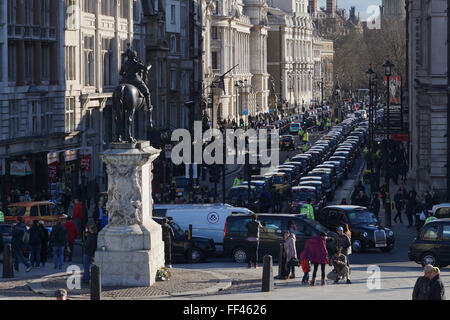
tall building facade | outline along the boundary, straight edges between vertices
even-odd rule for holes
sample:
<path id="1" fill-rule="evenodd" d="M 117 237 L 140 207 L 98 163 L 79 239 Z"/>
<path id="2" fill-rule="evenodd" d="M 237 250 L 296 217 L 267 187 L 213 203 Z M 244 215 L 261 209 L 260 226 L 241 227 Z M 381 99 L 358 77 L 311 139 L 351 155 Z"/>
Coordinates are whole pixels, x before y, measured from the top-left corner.
<path id="1" fill-rule="evenodd" d="M 382 0 L 382 15 L 385 17 L 390 17 L 405 18 L 406 14 L 405 5 L 406 0 Z"/>
<path id="2" fill-rule="evenodd" d="M 142 16 L 141 2 L 137 0 L 104 0 L 100 1 L 80 0 L 10 0 L 2 2 L 2 18 L 5 23 L 1 32 L 3 74 L 0 95 L 1 110 L 0 151 L 3 170 L 3 191 L 12 187 L 33 193 L 44 190 L 50 190 L 52 197 L 69 188 L 73 194 L 84 195 L 87 189 L 94 190 L 104 189 L 106 184 L 104 168 L 99 156 L 108 146 L 112 139 L 114 128 L 112 117 L 112 91 L 119 81 L 119 70 L 122 63 L 122 55 L 130 44 L 140 58 L 144 57 L 144 41 L 145 31 L 140 20 Z M 146 125 L 149 121 L 147 113 L 136 115 L 133 132 L 136 138 L 146 138 Z"/>
<path id="3" fill-rule="evenodd" d="M 411 177 L 416 179 L 416 187 L 419 193 L 435 188 L 443 199 L 449 200 L 450 171 L 449 114 L 450 106 L 448 96 L 449 74 L 449 64 L 448 37 L 449 23 L 447 2 L 435 0 L 427 1 L 411 0 L 408 7 L 408 81 L 409 128 L 410 132 L 409 139 L 409 156 Z"/>
<path id="4" fill-rule="evenodd" d="M 313 74 L 314 70 L 313 49 L 313 27 L 312 20 L 307 11 L 308 6 L 308 2 L 303 0 L 294 2 L 289 6 L 290 2 L 285 2 L 281 0 L 274 0 L 272 3 L 273 7 L 268 8 L 269 34 L 268 46 L 274 50 L 268 50 L 268 70 L 275 83 L 276 94 L 280 99 L 281 107 L 300 110 L 309 106 L 313 97 Z"/>

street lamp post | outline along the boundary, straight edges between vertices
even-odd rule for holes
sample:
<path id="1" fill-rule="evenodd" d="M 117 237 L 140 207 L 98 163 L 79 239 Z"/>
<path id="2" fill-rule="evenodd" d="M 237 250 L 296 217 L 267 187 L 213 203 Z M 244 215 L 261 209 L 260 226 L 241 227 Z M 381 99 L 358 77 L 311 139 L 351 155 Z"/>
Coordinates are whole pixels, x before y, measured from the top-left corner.
<path id="1" fill-rule="evenodd" d="M 321 82 L 321 106 L 323 106 L 324 89 L 324 79 L 322 75 Z"/>
<path id="2" fill-rule="evenodd" d="M 366 73 L 368 77 L 369 85 L 369 93 L 370 97 L 369 110 L 369 138 L 373 137 L 372 136 L 373 126 L 372 109 L 373 111 L 373 95 L 372 84 L 373 76 L 375 73 L 371 67 L 371 65 L 366 72 Z M 369 145 L 369 153 L 368 164 L 367 162 L 368 169 L 372 171 L 373 168 L 372 163 L 372 159 L 373 147 L 371 139 L 370 138 Z"/>
<path id="3" fill-rule="evenodd" d="M 390 128 L 390 77 L 392 73 L 392 69 L 394 66 L 388 59 L 383 65 L 387 82 L 386 81 L 387 89 L 387 128 L 384 152 L 384 162 L 385 176 L 385 180 L 387 187 L 387 193 L 390 198 L 389 191 L 389 162 L 389 150 Z M 389 227 L 391 226 L 391 221 L 390 210 L 388 210 L 386 216 L 386 226 Z"/>

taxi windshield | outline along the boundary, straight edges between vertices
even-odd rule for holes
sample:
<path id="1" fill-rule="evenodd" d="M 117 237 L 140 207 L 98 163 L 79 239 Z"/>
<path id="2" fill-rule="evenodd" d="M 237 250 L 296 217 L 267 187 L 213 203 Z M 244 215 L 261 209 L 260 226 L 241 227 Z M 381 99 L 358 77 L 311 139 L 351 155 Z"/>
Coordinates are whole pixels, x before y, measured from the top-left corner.
<path id="1" fill-rule="evenodd" d="M 22 216 L 24 215 L 26 211 L 26 207 L 20 206 L 9 206 L 5 213 L 5 216 Z"/>
<path id="2" fill-rule="evenodd" d="M 347 214 L 351 224 L 356 224 L 354 225 L 361 224 L 374 224 L 376 225 L 378 221 L 374 214 L 374 213 L 366 211 L 353 211 L 355 212 L 350 212 Z"/>
<path id="3" fill-rule="evenodd" d="M 308 199 L 312 200 L 316 200 L 315 191 L 311 189 L 312 190 L 307 190 L 293 191 L 292 194 L 292 200 L 298 202 L 303 201 L 307 201 Z"/>

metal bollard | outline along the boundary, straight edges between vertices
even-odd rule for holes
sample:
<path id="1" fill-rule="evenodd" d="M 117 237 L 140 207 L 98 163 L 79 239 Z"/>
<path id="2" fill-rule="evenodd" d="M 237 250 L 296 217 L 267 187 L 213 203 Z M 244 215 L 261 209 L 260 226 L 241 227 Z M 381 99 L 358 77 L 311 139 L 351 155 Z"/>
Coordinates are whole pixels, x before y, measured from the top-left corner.
<path id="1" fill-rule="evenodd" d="M 91 300 L 101 300 L 101 273 L 100 268 L 96 265 L 92 265 L 90 269 L 91 276 L 91 280 L 90 289 Z"/>
<path id="2" fill-rule="evenodd" d="M 262 292 L 266 292 L 273 291 L 274 289 L 274 283 L 272 263 L 272 256 L 270 255 L 265 255 L 263 258 L 263 265 L 262 286 Z"/>
<path id="3" fill-rule="evenodd" d="M 284 261 L 283 257 L 284 253 L 284 244 L 282 243 L 280 243 L 280 247 L 278 261 L 278 272 L 277 279 L 283 279 L 284 273 Z"/>
<path id="4" fill-rule="evenodd" d="M 4 245 L 3 262 L 3 278 L 14 278 L 13 259 L 12 253 L 11 244 L 6 244 Z"/>

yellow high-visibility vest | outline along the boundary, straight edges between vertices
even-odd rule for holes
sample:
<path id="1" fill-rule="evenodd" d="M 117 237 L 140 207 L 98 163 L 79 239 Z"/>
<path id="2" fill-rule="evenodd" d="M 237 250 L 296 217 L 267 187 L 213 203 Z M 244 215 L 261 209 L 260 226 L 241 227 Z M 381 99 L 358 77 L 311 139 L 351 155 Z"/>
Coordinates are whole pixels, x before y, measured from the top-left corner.
<path id="1" fill-rule="evenodd" d="M 308 132 L 305 132 L 304 136 L 303 134 L 303 140 L 304 142 L 308 142 L 309 140 L 309 136 Z"/>
<path id="2" fill-rule="evenodd" d="M 4 214 L 0 209 L 0 222 L 4 222 Z"/>
<path id="3" fill-rule="evenodd" d="M 305 214 L 308 219 L 314 220 L 314 210 L 311 204 L 306 203 L 302 205 L 301 210 L 301 214 Z"/>

